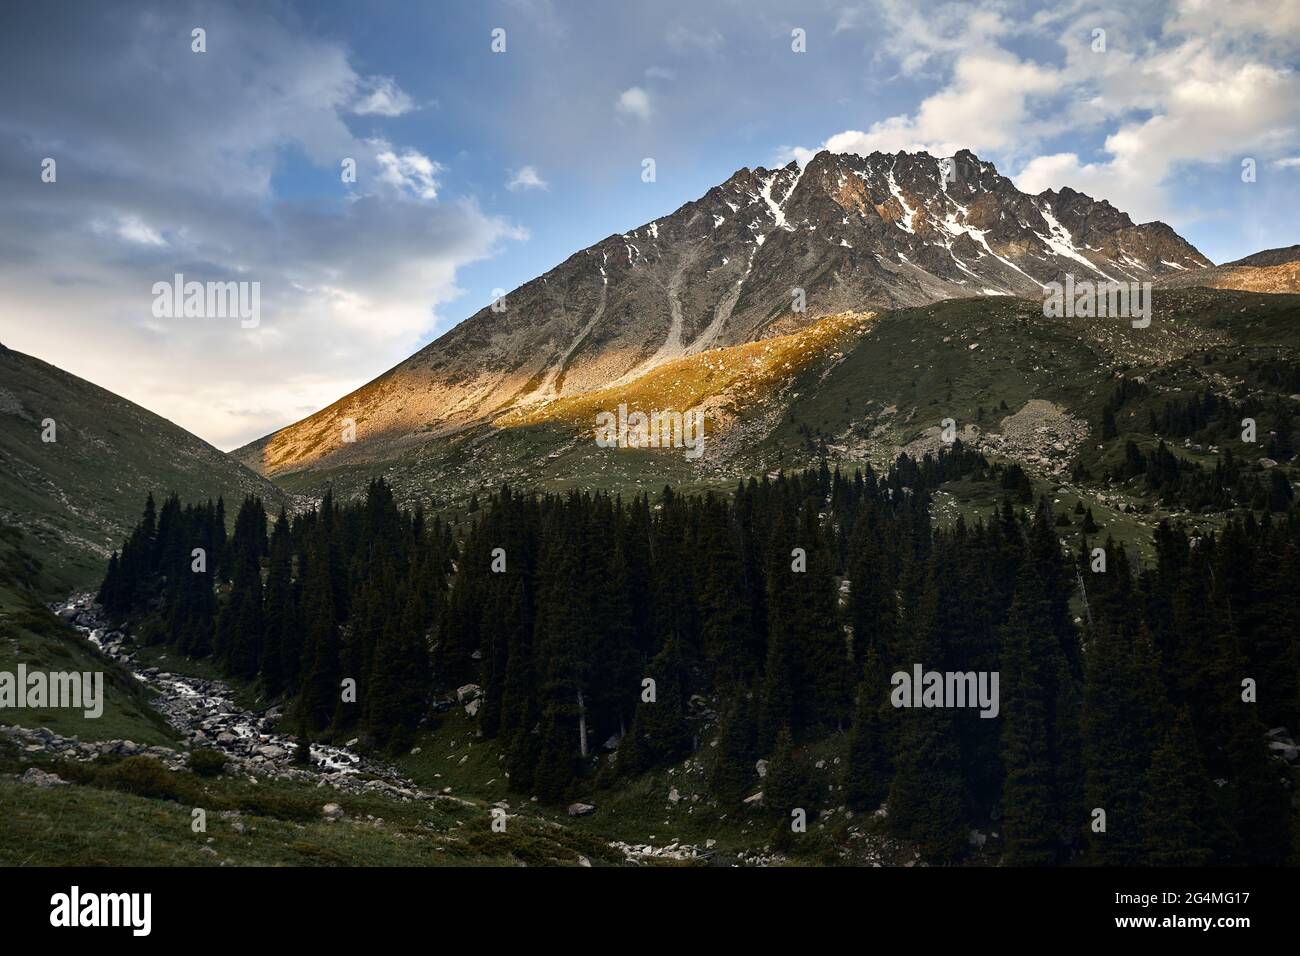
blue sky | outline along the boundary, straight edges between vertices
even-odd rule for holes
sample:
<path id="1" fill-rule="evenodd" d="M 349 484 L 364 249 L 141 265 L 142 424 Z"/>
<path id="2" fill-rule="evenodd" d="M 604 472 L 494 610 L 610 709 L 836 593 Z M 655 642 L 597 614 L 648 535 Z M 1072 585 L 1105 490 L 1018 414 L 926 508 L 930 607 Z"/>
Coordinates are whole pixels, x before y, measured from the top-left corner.
<path id="1" fill-rule="evenodd" d="M 0 340 L 130 397 L 227 449 L 297 419 L 370 379 L 486 304 L 495 288 L 511 289 L 601 238 L 666 214 L 742 168 L 806 160 L 816 151 L 973 150 L 1029 192 L 1066 185 L 1111 201 L 1141 221 L 1164 219 L 1216 262 L 1300 241 L 1300 56 L 1300 0 L 931 4 L 888 0 L 659 0 L 651 4 L 551 0 L 479 0 L 475 2 L 7 4 L 0 36 L 0 70 L 8 97 L 0 108 Z M 159 321 L 151 312 L 150 285 L 177 272 L 201 279 L 244 278 L 262 283 L 263 321 L 252 330 L 222 320 Z M 58 182 L 41 183 L 40 162 L 57 158 Z M 342 158 L 356 160 L 357 182 L 340 181 Z M 206 29 L 206 53 L 191 51 L 192 28 Z M 641 181 L 643 158 L 656 160 L 656 182 Z M 793 30 L 805 31 L 806 53 L 792 51 Z M 496 28 L 505 30 L 505 53 L 490 49 Z M 1255 181 L 1242 182 L 1241 162 L 1254 160 Z"/>

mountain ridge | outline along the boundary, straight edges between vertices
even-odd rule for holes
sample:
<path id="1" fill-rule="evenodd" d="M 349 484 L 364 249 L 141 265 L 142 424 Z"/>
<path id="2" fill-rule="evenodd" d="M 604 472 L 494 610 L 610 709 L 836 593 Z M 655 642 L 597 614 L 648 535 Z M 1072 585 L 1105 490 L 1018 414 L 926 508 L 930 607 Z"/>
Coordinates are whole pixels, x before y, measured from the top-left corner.
<path id="1" fill-rule="evenodd" d="M 189 501 L 224 495 L 232 516 L 240 498 L 254 492 L 276 505 L 288 499 L 275 485 L 177 424 L 125 398 L 37 358 L 0 345 L 0 523 L 16 527 L 25 534 L 26 546 L 43 561 L 54 583 L 81 586 L 101 576 L 106 557 L 138 519 L 140 504 L 148 492 L 159 498 L 174 491 Z M 52 441 L 43 441 L 44 422 L 53 421 Z"/>
<path id="2" fill-rule="evenodd" d="M 805 166 L 742 168 L 695 200 L 628 232 L 611 234 L 506 295 L 504 311 L 485 307 L 386 372 L 316 413 L 231 452 L 251 469 L 270 476 L 316 466 L 381 461 L 510 411 L 624 383 L 676 358 L 795 331 L 831 314 L 917 306 L 958 297 L 1040 294 L 1043 285 L 1073 272 L 1103 281 L 1149 281 L 1162 275 L 1209 268 L 1213 264 L 1163 222 L 1138 224 L 1113 205 L 1067 188 L 1026 195 L 992 165 L 964 149 L 948 159 L 923 153 L 818 154 Z M 350 419 L 355 425 L 356 442 L 341 440 Z"/>
<path id="3" fill-rule="evenodd" d="M 1275 249 L 1263 250 L 1242 258 L 1194 273 L 1180 273 L 1162 276 L 1156 284 L 1162 288 L 1184 288 L 1196 285 L 1214 288 L 1267 293 L 1300 293 L 1300 244 Z"/>

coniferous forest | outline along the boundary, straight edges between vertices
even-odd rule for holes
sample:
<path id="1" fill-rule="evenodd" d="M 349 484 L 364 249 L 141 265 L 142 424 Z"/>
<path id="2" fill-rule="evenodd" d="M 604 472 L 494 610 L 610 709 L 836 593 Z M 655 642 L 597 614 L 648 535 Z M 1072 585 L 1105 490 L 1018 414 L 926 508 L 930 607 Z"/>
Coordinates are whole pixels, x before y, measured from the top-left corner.
<path id="1" fill-rule="evenodd" d="M 766 814 L 779 840 L 794 810 L 813 816 L 829 799 L 866 815 L 883 811 L 889 830 L 931 862 L 960 862 L 974 827 L 1000 832 L 1006 864 L 1279 864 L 1295 859 L 1296 833 L 1284 771 L 1269 754 L 1267 729 L 1296 724 L 1300 646 L 1300 512 L 1287 499 L 1261 515 L 1242 511 L 1214 535 L 1161 524 L 1150 561 L 1106 538 L 1066 551 L 1049 501 L 1015 493 L 1017 477 L 957 443 L 934 458 L 899 458 L 886 474 L 819 469 L 740 483 L 730 495 L 525 494 L 504 486 L 454 519 L 399 507 L 382 479 L 354 502 L 325 498 L 307 511 L 270 515 L 257 497 L 241 502 L 228 535 L 225 502 L 147 501 L 138 525 L 111 560 L 98 601 L 142 643 L 166 643 L 287 704 L 286 719 L 301 739 L 359 738 L 377 752 L 396 752 L 449 707 L 464 684 L 481 687 L 478 732 L 501 747 L 512 791 L 555 805 L 695 756 L 707 762 L 710 798 L 721 808 Z M 925 671 L 998 674 L 1001 700 L 995 720 L 974 707 L 898 706 L 893 674 Z M 956 478 L 986 481 L 1005 489 L 1001 505 L 974 519 L 936 520 L 933 493 Z M 833 736 L 843 740 L 845 757 L 831 783 L 810 772 L 808 748 Z"/>

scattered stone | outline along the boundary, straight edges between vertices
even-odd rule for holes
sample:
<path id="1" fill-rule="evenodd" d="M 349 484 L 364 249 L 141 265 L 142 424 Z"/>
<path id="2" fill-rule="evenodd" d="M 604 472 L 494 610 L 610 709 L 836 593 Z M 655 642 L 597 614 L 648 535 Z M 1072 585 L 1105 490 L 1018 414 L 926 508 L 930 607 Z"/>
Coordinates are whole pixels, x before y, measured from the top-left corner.
<path id="1" fill-rule="evenodd" d="M 567 811 L 569 816 L 585 816 L 593 814 L 597 809 L 594 805 L 578 802 L 568 806 Z"/>

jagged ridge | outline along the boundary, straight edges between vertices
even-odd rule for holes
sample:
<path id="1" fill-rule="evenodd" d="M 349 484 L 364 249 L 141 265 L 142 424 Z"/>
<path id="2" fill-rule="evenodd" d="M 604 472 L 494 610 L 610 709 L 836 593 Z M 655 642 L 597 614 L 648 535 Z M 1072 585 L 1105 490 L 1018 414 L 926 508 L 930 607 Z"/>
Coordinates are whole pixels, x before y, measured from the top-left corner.
<path id="1" fill-rule="evenodd" d="M 797 330 L 830 314 L 923 305 L 955 297 L 1040 294 L 1042 285 L 1071 273 L 1087 278 L 1142 281 L 1208 267 L 1211 263 L 1163 222 L 1138 225 L 1114 206 L 1068 189 L 1029 196 L 968 150 L 945 160 L 921 153 L 855 155 L 821 152 L 805 167 L 742 169 L 698 200 L 629 233 L 612 235 L 507 295 L 505 313 L 483 309 L 393 369 L 325 409 L 235 452 L 248 466 L 267 474 L 389 461 L 434 438 L 525 408 L 631 381 L 666 362 L 719 346 L 730 346 Z M 357 421 L 357 442 L 341 442 L 345 418 Z M 804 311 L 796 310 L 795 289 L 802 290 Z"/>

